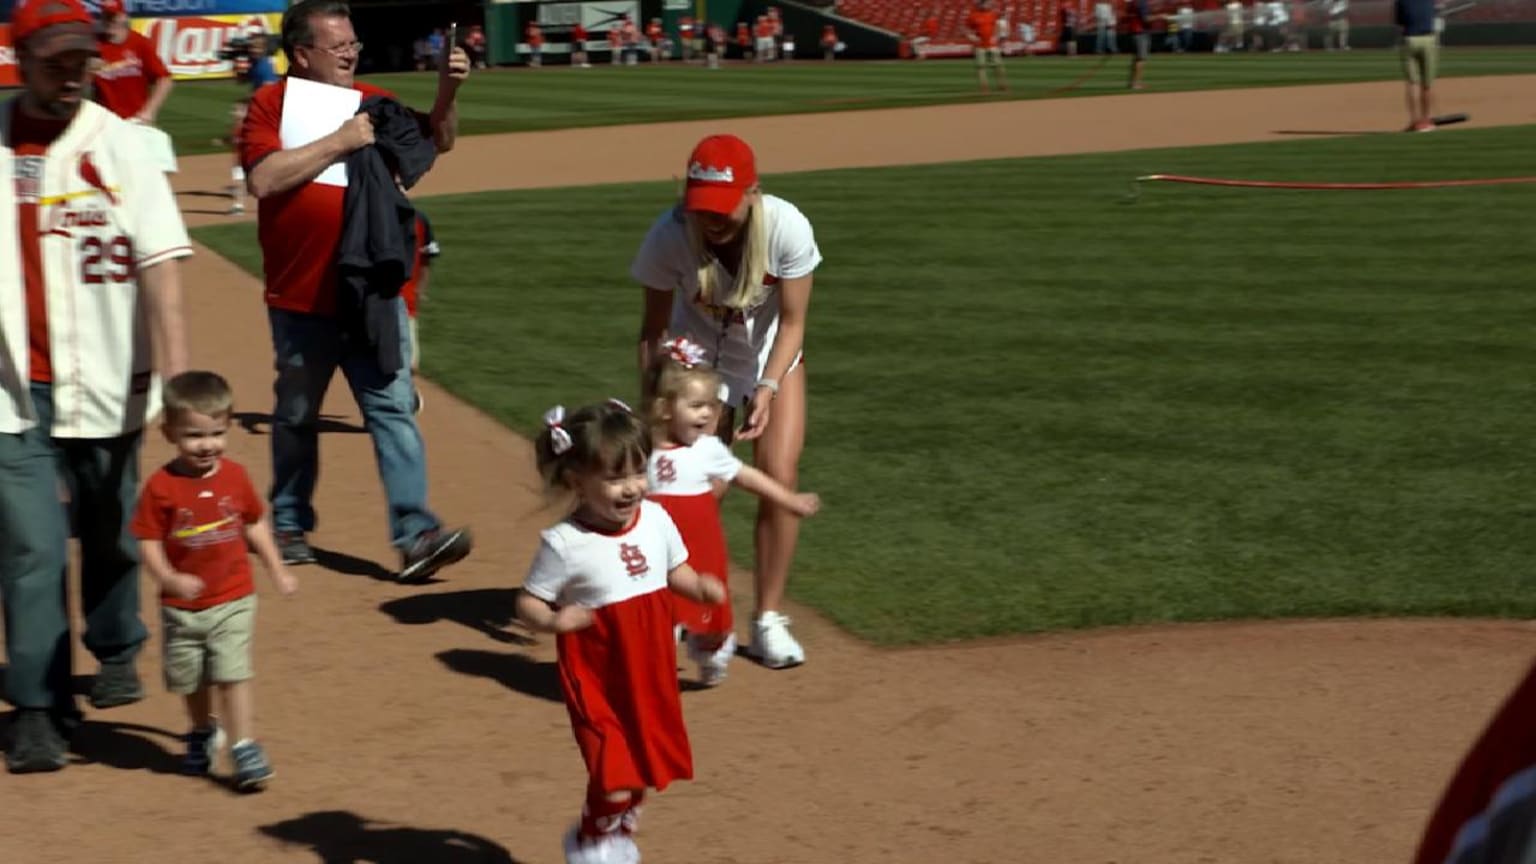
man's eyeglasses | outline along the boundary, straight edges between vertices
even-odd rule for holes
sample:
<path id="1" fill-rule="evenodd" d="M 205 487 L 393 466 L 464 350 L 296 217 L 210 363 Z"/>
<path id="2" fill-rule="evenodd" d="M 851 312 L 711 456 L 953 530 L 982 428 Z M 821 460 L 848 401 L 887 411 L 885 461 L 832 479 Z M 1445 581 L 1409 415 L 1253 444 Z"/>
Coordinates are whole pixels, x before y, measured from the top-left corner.
<path id="1" fill-rule="evenodd" d="M 350 42 L 335 46 L 324 47 L 312 45 L 306 46 L 312 48 L 323 51 L 337 57 L 343 57 L 349 55 L 359 55 L 363 49 L 363 43 L 359 41 Z"/>

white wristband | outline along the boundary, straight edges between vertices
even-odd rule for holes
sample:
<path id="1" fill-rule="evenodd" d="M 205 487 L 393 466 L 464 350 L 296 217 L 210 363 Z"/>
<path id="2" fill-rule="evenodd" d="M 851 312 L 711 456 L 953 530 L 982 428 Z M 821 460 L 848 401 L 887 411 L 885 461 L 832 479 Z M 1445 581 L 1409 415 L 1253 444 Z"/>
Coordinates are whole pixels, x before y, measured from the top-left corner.
<path id="1" fill-rule="evenodd" d="M 774 396 L 778 395 L 780 388 L 778 380 L 773 378 L 761 378 L 756 385 L 757 388 L 765 388 L 771 391 Z"/>

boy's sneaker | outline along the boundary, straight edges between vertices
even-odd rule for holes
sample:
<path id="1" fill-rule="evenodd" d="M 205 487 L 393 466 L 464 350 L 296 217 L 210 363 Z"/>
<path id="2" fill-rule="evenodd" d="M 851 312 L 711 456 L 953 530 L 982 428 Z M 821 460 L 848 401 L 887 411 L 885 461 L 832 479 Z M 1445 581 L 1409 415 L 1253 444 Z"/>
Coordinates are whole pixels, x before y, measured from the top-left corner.
<path id="1" fill-rule="evenodd" d="M 122 662 L 102 663 L 88 696 L 90 704 L 98 710 L 127 705 L 144 699 L 145 691 L 132 661 Z"/>
<path id="2" fill-rule="evenodd" d="M 402 553 L 402 567 L 397 576 L 398 581 L 405 583 L 424 582 L 442 568 L 456 563 L 466 557 L 472 549 L 473 545 L 470 531 L 466 528 L 449 531 L 437 530 L 424 533 Z"/>
<path id="3" fill-rule="evenodd" d="M 195 776 L 206 776 L 210 774 L 225 743 L 225 736 L 223 731 L 215 721 L 210 729 L 193 729 L 185 737 L 187 748 L 182 767 L 183 773 Z"/>
<path id="4" fill-rule="evenodd" d="M 10 726 L 5 759 L 8 771 L 17 774 L 56 771 L 66 766 L 66 743 L 46 709 L 19 709 L 14 714 Z"/>
<path id="5" fill-rule="evenodd" d="M 260 791 L 275 775 L 259 743 L 251 740 L 236 743 L 230 752 L 235 765 L 234 783 L 237 790 L 244 792 Z"/>
<path id="6" fill-rule="evenodd" d="M 299 532 L 279 532 L 274 535 L 275 542 L 284 565 L 299 565 L 313 563 L 317 560 L 303 533 Z"/>
<path id="7" fill-rule="evenodd" d="M 753 640 L 746 652 L 760 661 L 763 665 L 773 669 L 782 669 L 802 664 L 805 659 L 803 648 L 787 629 L 792 620 L 776 611 L 765 611 L 753 624 Z"/>
<path id="8" fill-rule="evenodd" d="M 716 687 L 726 679 L 728 663 L 736 653 L 737 643 L 735 635 L 731 632 L 717 649 L 709 650 L 705 641 L 697 634 L 689 634 L 687 648 L 690 659 L 699 666 L 699 683 L 706 687 Z"/>

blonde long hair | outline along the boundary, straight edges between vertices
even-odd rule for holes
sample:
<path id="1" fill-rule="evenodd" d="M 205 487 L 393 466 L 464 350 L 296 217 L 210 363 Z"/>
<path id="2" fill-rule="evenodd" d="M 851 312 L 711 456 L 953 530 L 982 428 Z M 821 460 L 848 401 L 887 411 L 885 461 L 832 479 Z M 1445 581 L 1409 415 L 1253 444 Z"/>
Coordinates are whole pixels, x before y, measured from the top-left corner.
<path id="1" fill-rule="evenodd" d="M 741 253 L 733 284 L 725 285 L 716 268 L 719 259 L 710 249 L 696 215 L 682 210 L 688 242 L 697 263 L 697 277 L 701 300 L 706 304 L 744 310 L 760 305 L 768 292 L 764 283 L 768 262 L 768 231 L 762 195 L 758 192 L 749 207 L 747 218 L 740 235 Z"/>

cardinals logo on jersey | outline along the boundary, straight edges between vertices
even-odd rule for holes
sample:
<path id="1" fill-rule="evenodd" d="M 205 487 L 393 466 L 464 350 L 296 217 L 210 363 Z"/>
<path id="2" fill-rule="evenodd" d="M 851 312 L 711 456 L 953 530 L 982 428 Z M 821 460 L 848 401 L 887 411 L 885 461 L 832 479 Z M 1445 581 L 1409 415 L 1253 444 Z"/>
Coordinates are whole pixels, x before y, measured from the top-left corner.
<path id="1" fill-rule="evenodd" d="M 85 152 L 80 155 L 78 167 L 80 178 L 86 183 L 106 196 L 114 207 L 119 203 L 115 193 L 104 182 L 99 171 L 95 165 L 90 152 Z"/>
<path id="2" fill-rule="evenodd" d="M 640 547 L 632 544 L 625 543 L 620 545 L 620 560 L 625 565 L 627 573 L 632 577 L 638 578 L 646 574 L 650 570 L 646 557 Z"/>
<path id="3" fill-rule="evenodd" d="M 669 484 L 673 482 L 677 479 L 677 474 L 676 465 L 668 456 L 658 456 L 655 468 L 656 477 L 658 484 Z"/>

